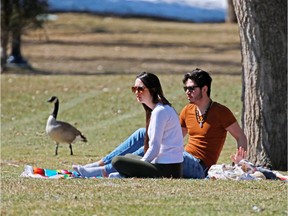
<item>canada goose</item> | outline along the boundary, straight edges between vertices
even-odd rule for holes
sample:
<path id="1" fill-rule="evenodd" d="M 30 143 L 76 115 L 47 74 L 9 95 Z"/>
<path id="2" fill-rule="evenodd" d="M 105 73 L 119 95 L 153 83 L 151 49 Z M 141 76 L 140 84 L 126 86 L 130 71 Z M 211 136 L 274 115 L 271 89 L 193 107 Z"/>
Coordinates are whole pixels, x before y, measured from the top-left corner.
<path id="1" fill-rule="evenodd" d="M 73 155 L 72 144 L 74 141 L 79 140 L 84 142 L 88 142 L 86 138 L 80 131 L 70 124 L 66 122 L 61 121 L 57 121 L 57 117 L 59 106 L 59 101 L 57 97 L 56 96 L 52 96 L 47 102 L 54 103 L 54 109 L 47 121 L 46 129 L 46 133 L 50 136 L 50 138 L 56 142 L 55 156 L 56 155 L 58 154 L 58 147 L 59 143 L 68 143 L 69 145 L 70 150 L 70 154 Z"/>

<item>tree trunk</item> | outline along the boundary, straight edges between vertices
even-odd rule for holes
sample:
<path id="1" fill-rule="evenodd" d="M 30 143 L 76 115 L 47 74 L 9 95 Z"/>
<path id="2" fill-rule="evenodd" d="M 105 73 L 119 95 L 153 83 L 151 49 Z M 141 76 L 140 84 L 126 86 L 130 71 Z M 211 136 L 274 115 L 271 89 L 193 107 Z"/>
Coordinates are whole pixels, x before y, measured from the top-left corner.
<path id="1" fill-rule="evenodd" d="M 21 51 L 21 33 L 20 29 L 14 29 L 12 33 L 12 44 L 11 55 L 18 58 L 22 58 Z"/>
<path id="2" fill-rule="evenodd" d="M 234 0 L 227 0 L 227 4 L 228 8 L 227 9 L 226 22 L 229 23 L 237 23 L 237 19 L 234 8 L 233 1 Z"/>
<path id="3" fill-rule="evenodd" d="M 9 41 L 9 32 L 5 30 L 2 30 L 1 39 L 1 64 L 4 63 L 5 64 L 7 57 L 8 39 Z M 2 61 L 3 59 L 3 62 Z"/>
<path id="4" fill-rule="evenodd" d="M 24 5 L 25 5 L 23 1 L 17 0 L 11 2 L 11 6 L 13 12 L 10 18 L 10 24 L 9 28 L 12 39 L 11 43 L 11 53 L 7 60 L 8 65 L 13 64 L 15 67 L 15 65 L 23 67 L 27 67 L 28 65 L 26 60 L 22 57 L 21 50 L 21 37 L 23 29 L 24 19 L 24 14 L 23 16 L 24 8 L 23 10 Z"/>
<path id="5" fill-rule="evenodd" d="M 5 27 L 5 29 L 2 28 L 1 37 L 1 72 L 5 70 L 5 68 L 7 57 L 7 53 L 9 37 L 9 31 L 7 31 Z"/>
<path id="6" fill-rule="evenodd" d="M 256 164 L 266 165 L 278 170 L 287 170 L 287 58 L 287 0 L 233 0 L 235 10 L 238 21 L 241 44 L 242 60 L 243 80 L 242 99 L 243 99 L 242 122 L 245 134 L 247 135 L 249 145 L 248 148 L 248 159 L 252 162 Z"/>
<path id="7" fill-rule="evenodd" d="M 23 60 L 21 53 L 21 38 L 22 28 L 21 9 L 21 3 L 19 0 L 15 0 L 13 5 L 14 15 L 16 18 L 12 21 L 13 23 L 11 30 L 12 41 L 11 48 L 11 54 L 8 60 L 8 62 L 10 58 L 10 63 L 18 64 L 22 64 L 22 58 Z"/>
<path id="8" fill-rule="evenodd" d="M 9 38 L 9 35 L 10 21 L 12 13 L 12 9 L 11 4 L 9 0 L 2 0 L 1 3 L 1 71 L 5 69 L 5 66 L 7 58 L 7 54 Z"/>

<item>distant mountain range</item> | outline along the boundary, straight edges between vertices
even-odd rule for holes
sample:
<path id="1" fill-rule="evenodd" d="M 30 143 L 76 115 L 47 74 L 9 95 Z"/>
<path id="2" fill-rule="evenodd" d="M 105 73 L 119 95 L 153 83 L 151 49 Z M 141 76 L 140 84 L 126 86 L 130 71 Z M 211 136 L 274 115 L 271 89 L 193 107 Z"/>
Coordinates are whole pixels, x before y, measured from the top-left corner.
<path id="1" fill-rule="evenodd" d="M 224 22 L 227 9 L 227 0 L 80 0 L 48 0 L 50 11 L 58 11 L 67 12 L 71 11 L 76 12 L 88 12 L 102 14 L 111 14 L 123 16 L 140 16 L 174 20 L 193 22 Z"/>

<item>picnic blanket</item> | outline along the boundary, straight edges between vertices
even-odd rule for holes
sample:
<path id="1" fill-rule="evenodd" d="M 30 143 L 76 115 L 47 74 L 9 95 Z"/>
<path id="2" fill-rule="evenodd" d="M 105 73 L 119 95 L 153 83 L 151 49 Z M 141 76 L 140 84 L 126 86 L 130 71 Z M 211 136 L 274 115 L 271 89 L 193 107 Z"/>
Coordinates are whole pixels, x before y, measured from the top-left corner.
<path id="1" fill-rule="evenodd" d="M 240 180 L 259 180 L 264 179 L 277 180 L 281 180 L 287 182 L 288 182 L 288 176 L 283 175 L 277 171 L 274 171 L 264 167 L 260 166 L 256 166 L 250 162 L 244 159 L 239 162 L 239 163 L 234 165 L 220 164 L 212 165 L 208 171 L 208 175 L 207 178 L 210 179 L 219 179 Z"/>
<path id="2" fill-rule="evenodd" d="M 47 169 L 36 167 L 31 166 L 29 165 L 25 165 L 23 173 L 19 176 L 22 177 L 30 177 L 34 178 L 51 179 L 61 179 L 78 178 L 82 178 L 78 173 L 73 170 L 58 169 L 52 170 L 54 169 Z"/>

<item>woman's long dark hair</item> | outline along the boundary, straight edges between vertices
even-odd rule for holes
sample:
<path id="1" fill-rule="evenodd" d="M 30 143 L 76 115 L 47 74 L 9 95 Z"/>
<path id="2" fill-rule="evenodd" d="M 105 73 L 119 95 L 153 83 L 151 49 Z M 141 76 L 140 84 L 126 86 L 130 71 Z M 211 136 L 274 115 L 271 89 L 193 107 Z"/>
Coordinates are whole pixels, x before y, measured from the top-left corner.
<path id="1" fill-rule="evenodd" d="M 170 102 L 164 97 L 163 91 L 159 80 L 157 76 L 154 74 L 146 72 L 141 72 L 136 78 L 137 80 L 137 78 L 141 80 L 145 86 L 149 91 L 152 96 L 152 102 L 156 104 L 158 103 L 162 103 L 163 105 L 167 105 L 171 106 Z M 152 110 L 152 109 L 147 106 L 147 105 L 143 103 L 143 106 L 145 110 L 146 114 L 146 133 L 144 143 L 144 152 L 146 152 L 148 150 L 149 146 L 148 127 L 149 127 Z"/>

